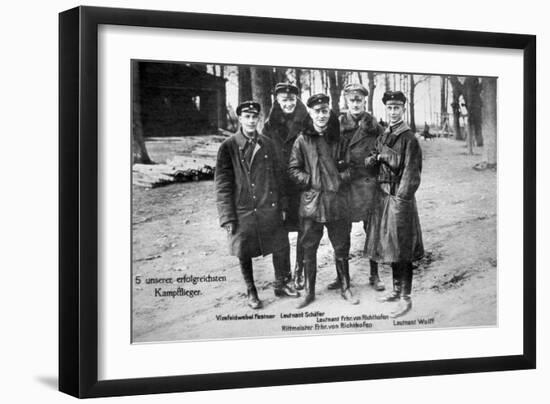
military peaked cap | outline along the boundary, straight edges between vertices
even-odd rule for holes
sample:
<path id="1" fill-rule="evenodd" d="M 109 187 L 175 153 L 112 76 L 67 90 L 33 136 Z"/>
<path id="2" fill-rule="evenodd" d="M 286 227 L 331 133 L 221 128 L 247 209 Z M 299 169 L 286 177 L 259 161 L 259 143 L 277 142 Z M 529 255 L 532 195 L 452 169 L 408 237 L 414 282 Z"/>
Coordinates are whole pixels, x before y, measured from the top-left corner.
<path id="1" fill-rule="evenodd" d="M 329 104 L 330 100 L 329 96 L 326 95 L 322 93 L 318 94 L 316 94 L 311 96 L 307 101 L 307 105 L 309 108 L 313 108 L 314 106 L 322 104 Z"/>
<path id="2" fill-rule="evenodd" d="M 239 105 L 236 109 L 236 114 L 240 116 L 242 112 L 247 112 L 259 114 L 261 110 L 260 104 L 258 102 L 252 101 L 246 101 L 239 104 Z"/>
<path id="3" fill-rule="evenodd" d="M 399 91 L 388 91 L 383 94 L 382 102 L 385 104 L 390 101 L 406 103 L 407 99 L 403 92 Z"/>
<path id="4" fill-rule="evenodd" d="M 281 93 L 285 93 L 299 95 L 299 90 L 296 86 L 289 83 L 281 83 L 283 82 L 276 84 L 274 91 L 275 94 Z"/>
<path id="5" fill-rule="evenodd" d="M 367 89 L 362 85 L 357 83 L 353 83 L 346 85 L 344 88 L 344 92 L 347 96 L 348 95 L 355 93 L 359 93 L 366 97 L 369 93 Z"/>

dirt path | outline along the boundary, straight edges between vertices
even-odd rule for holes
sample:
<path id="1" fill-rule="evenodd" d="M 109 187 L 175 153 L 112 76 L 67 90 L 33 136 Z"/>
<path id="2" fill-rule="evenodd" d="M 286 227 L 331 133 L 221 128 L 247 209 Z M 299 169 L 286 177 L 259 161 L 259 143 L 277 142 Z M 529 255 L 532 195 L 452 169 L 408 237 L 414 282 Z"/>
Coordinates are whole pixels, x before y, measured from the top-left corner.
<path id="1" fill-rule="evenodd" d="M 496 171 L 474 171 L 471 166 L 480 161 L 480 155 L 468 156 L 462 142 L 444 139 L 420 142 L 424 153 L 423 176 L 417 199 L 423 233 L 426 256 L 417 266 L 413 282 L 413 310 L 401 319 L 408 322 L 396 324 L 386 316 L 394 306 L 376 302 L 377 293 L 368 286 L 368 260 L 362 256 L 364 236 L 360 222 L 353 226 L 350 268 L 354 293 L 362 302 L 357 306 L 351 306 L 341 299 L 338 292 L 326 290 L 326 286 L 335 276 L 331 247 L 325 234 L 318 253 L 317 301 L 300 312 L 294 308 L 296 300 L 275 298 L 272 291 L 273 271 L 270 257 L 254 259 L 254 272 L 260 297 L 264 303 L 264 310 L 252 311 L 245 304 L 245 290 L 236 257 L 228 256 L 225 235 L 218 225 L 214 199 L 213 181 L 177 184 L 150 190 L 134 187 L 133 202 L 133 337 L 135 342 L 165 341 L 241 337 L 376 331 L 420 327 L 463 327 L 496 325 L 497 296 L 496 227 Z M 383 266 L 380 273 L 388 289 L 391 284 L 391 269 Z M 302 330 L 281 331 L 283 326 L 307 328 Z M 295 245 L 296 234 L 292 234 L 291 245 Z M 145 283 L 149 279 L 166 283 Z M 199 278 L 194 286 L 191 277 Z"/>

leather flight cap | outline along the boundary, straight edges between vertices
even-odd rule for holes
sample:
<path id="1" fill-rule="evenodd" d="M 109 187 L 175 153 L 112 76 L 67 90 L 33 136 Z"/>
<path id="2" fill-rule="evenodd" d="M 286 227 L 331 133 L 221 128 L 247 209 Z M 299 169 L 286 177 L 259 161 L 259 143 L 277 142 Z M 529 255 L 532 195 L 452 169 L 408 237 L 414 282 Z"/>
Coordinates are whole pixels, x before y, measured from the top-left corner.
<path id="1" fill-rule="evenodd" d="M 352 95 L 356 93 L 363 95 L 364 97 L 368 96 L 369 93 L 367 89 L 362 85 L 358 83 L 350 83 L 344 87 L 344 94 L 347 95 Z"/>
<path id="2" fill-rule="evenodd" d="M 245 101 L 238 105 L 236 109 L 236 114 L 240 116 L 243 112 L 247 112 L 252 113 L 259 114 L 261 110 L 261 108 L 259 103 L 254 101 Z"/>
<path id="3" fill-rule="evenodd" d="M 311 96 L 307 101 L 307 105 L 310 109 L 311 108 L 315 107 L 316 105 L 325 104 L 329 104 L 330 100 L 329 96 L 325 94 L 319 93 L 321 94 L 316 94 Z"/>
<path id="4" fill-rule="evenodd" d="M 291 94 L 299 95 L 299 89 L 295 85 L 288 83 L 281 83 L 283 82 L 276 84 L 274 91 L 274 94 L 284 93 Z"/>
<path id="5" fill-rule="evenodd" d="M 382 100 L 383 103 L 386 104 L 389 102 L 393 102 L 405 104 L 407 100 L 406 96 L 400 91 L 388 91 L 384 93 Z"/>

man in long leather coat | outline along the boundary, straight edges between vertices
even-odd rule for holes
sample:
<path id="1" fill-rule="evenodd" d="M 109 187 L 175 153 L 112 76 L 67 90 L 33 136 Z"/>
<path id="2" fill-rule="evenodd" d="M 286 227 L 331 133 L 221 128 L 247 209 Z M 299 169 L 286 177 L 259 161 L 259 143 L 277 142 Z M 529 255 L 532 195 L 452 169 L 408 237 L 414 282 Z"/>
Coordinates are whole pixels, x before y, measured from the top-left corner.
<path id="1" fill-rule="evenodd" d="M 215 175 L 216 200 L 220 224 L 227 231 L 231 255 L 239 257 L 241 271 L 247 288 L 248 304 L 253 309 L 261 308 L 262 304 L 258 297 L 253 275 L 252 258 L 262 255 L 274 254 L 278 257 L 274 262 L 283 263 L 289 247 L 287 234 L 283 225 L 286 208 L 286 200 L 281 182 L 284 172 L 278 159 L 279 155 L 270 139 L 258 133 L 256 129 L 259 120 L 260 106 L 258 102 L 248 101 L 238 105 L 236 112 L 239 117 L 240 127 L 236 133 L 221 144 L 218 152 Z M 274 267 L 275 273 L 275 295 L 297 297 L 300 295 L 285 283 L 285 269 L 279 265 Z"/>
<path id="2" fill-rule="evenodd" d="M 378 185 L 376 180 L 378 171 L 376 167 L 365 167 L 364 162 L 366 158 L 374 153 L 377 139 L 385 131 L 377 122 L 375 118 L 366 111 L 366 98 L 369 92 L 362 84 L 353 83 L 347 85 L 344 89 L 344 94 L 348 108 L 347 112 L 339 116 L 341 139 L 341 145 L 344 156 L 343 162 L 350 171 L 351 181 L 347 186 L 349 199 L 349 207 L 350 219 L 352 223 L 362 221 L 365 234 L 369 232 L 368 225 L 370 221 L 370 217 L 374 212 L 375 202 L 378 196 Z M 378 274 L 378 264 L 370 259 L 370 272 L 369 283 L 378 291 L 383 291 L 385 287 Z M 341 285 L 337 277 L 334 282 L 328 285 L 328 289 L 339 289 Z"/>
<path id="3" fill-rule="evenodd" d="M 379 180 L 381 192 L 377 207 L 378 214 L 373 216 L 376 220 L 371 224 L 365 246 L 366 255 L 375 261 L 391 263 L 393 279 L 393 291 L 380 301 L 399 303 L 391 315 L 397 317 L 404 315 L 412 308 L 411 292 L 413 273 L 413 262 L 423 257 L 424 253 L 421 231 L 415 196 L 421 180 L 422 160 L 422 152 L 418 141 L 413 132 L 403 120 L 406 98 L 402 92 L 385 92 L 382 100 L 385 105 L 389 120 L 389 126 L 377 143 L 377 154 L 367 158 L 365 162 L 366 167 L 379 166 Z"/>
<path id="4" fill-rule="evenodd" d="M 354 304 L 360 303 L 351 293 L 349 271 L 350 226 L 347 205 L 347 196 L 342 184 L 346 179 L 346 171 L 339 172 L 337 165 L 341 152 L 339 141 L 340 133 L 338 119 L 330 109 L 328 96 L 324 94 L 316 94 L 309 98 L 307 104 L 310 117 L 304 129 L 293 144 L 289 164 L 289 174 L 294 183 L 302 189 L 299 210 L 302 232 L 302 244 L 304 251 L 304 266 L 306 281 L 306 295 L 297 308 L 308 306 L 315 298 L 315 287 L 317 268 L 317 251 L 325 227 L 334 250 L 335 260 L 338 275 L 341 281 L 341 293 L 343 298 Z"/>
<path id="5" fill-rule="evenodd" d="M 284 166 L 285 174 L 287 173 L 288 164 L 292 147 L 299 133 L 303 130 L 308 114 L 306 107 L 299 98 L 299 89 L 294 85 L 287 83 L 278 83 L 274 88 L 275 100 L 264 126 L 263 133 L 272 140 L 280 154 L 280 160 Z M 294 287 L 299 290 L 304 288 L 303 272 L 303 251 L 300 240 L 301 236 L 298 213 L 300 200 L 300 189 L 290 180 L 289 176 L 285 175 L 283 185 L 284 191 L 288 199 L 288 207 L 285 228 L 288 233 L 298 231 L 296 247 L 296 260 L 292 277 L 294 281 Z M 281 265 L 287 268 L 286 272 L 290 274 L 290 249 L 285 260 Z M 274 261 L 278 257 L 273 255 Z"/>

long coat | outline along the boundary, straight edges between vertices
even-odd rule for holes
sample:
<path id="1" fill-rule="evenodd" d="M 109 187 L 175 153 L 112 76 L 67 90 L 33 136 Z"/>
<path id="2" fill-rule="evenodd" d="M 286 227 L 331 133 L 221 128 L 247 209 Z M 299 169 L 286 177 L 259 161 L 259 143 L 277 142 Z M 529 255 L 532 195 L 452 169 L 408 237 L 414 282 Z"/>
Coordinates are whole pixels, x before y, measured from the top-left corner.
<path id="1" fill-rule="evenodd" d="M 288 237 L 283 225 L 281 210 L 286 207 L 286 199 L 282 190 L 281 183 L 284 173 L 278 160 L 278 155 L 271 140 L 263 135 L 258 135 L 256 150 L 249 166 L 244 157 L 243 151 L 247 140 L 243 134 L 239 131 L 221 144 L 218 151 L 215 175 L 215 183 L 216 199 L 220 225 L 223 226 L 230 222 L 236 223 L 236 230 L 234 234 L 228 235 L 230 254 L 243 258 L 249 258 L 272 253 L 288 247 Z"/>
<path id="2" fill-rule="evenodd" d="M 357 120 L 348 112 L 339 116 L 341 135 L 341 142 L 343 150 L 345 154 L 344 159 L 349 166 L 350 170 L 351 181 L 348 187 L 350 221 L 355 222 L 367 220 L 370 215 L 373 211 L 379 187 L 376 181 L 378 170 L 376 167 L 366 168 L 364 164 L 365 158 L 375 151 L 377 138 L 382 135 L 384 130 L 370 114 L 365 111 Z"/>
<path id="3" fill-rule="evenodd" d="M 368 257 L 379 262 L 410 262 L 423 258 L 424 252 L 420 223 L 416 203 L 415 194 L 420 184 L 422 165 L 422 153 L 418 140 L 407 124 L 403 123 L 395 129 L 387 129 L 377 143 L 377 149 L 381 163 L 378 178 L 381 192 L 376 204 L 375 214 L 371 216 L 371 221 L 365 245 L 365 252 Z"/>
<path id="4" fill-rule="evenodd" d="M 331 115 L 326 132 L 322 137 L 316 132 L 310 118 L 307 122 L 306 126 L 294 143 L 291 153 L 288 171 L 293 182 L 301 188 L 301 193 L 299 214 L 301 218 L 311 219 L 317 222 L 324 223 L 349 218 L 346 191 L 342 185 L 345 179 L 338 171 L 336 163 L 341 157 L 339 121 L 335 115 Z"/>
<path id="5" fill-rule="evenodd" d="M 296 108 L 292 114 L 284 114 L 278 102 L 274 102 L 263 129 L 263 134 L 271 139 L 275 145 L 276 149 L 280 154 L 279 159 L 283 166 L 285 172 L 283 183 L 284 192 L 288 199 L 288 209 L 285 224 L 287 231 L 299 231 L 299 221 L 300 189 L 291 180 L 288 174 L 288 164 L 292 147 L 298 135 L 304 128 L 308 115 L 305 105 L 298 98 Z"/>

